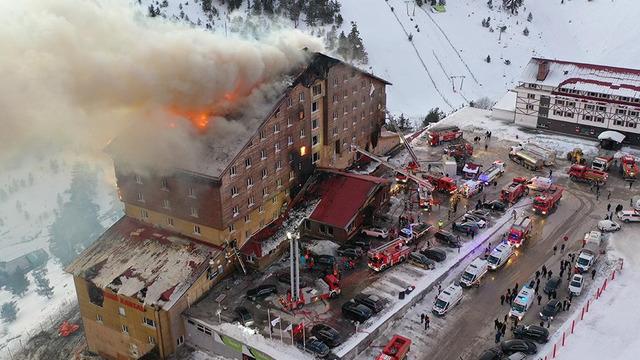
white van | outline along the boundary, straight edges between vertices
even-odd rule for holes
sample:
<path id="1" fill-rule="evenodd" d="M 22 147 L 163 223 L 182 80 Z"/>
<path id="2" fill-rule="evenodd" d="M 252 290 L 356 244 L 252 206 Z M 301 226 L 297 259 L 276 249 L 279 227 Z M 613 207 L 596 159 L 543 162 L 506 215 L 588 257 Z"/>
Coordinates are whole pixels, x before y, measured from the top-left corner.
<path id="1" fill-rule="evenodd" d="M 462 275 L 461 274 L 460 285 L 463 287 L 470 287 L 475 285 L 479 285 L 481 278 L 487 273 L 488 267 L 488 262 L 482 258 L 478 257 L 471 262 L 466 268 Z"/>
<path id="2" fill-rule="evenodd" d="M 584 242 L 585 244 L 592 243 L 596 244 L 600 246 L 602 242 L 602 233 L 599 231 L 591 231 L 587 233 L 586 233 L 584 238 Z"/>
<path id="3" fill-rule="evenodd" d="M 631 222 L 640 222 L 640 212 L 636 212 L 635 210 L 624 210 L 617 213 L 617 216 L 619 220 L 626 223 Z"/>
<path id="4" fill-rule="evenodd" d="M 535 296 L 535 290 L 525 285 L 518 294 L 512 303 L 512 306 L 508 316 L 513 317 L 517 317 L 519 321 L 523 318 L 526 312 L 530 307 L 533 303 Z"/>
<path id="5" fill-rule="evenodd" d="M 495 270 L 499 268 L 504 265 L 513 254 L 513 246 L 507 243 L 501 243 L 492 251 L 487 259 L 488 265 L 490 269 Z"/>
<path id="6" fill-rule="evenodd" d="M 462 288 L 452 283 L 439 294 L 436 299 L 432 309 L 433 313 L 441 316 L 445 314 L 452 308 L 460 302 L 462 298 Z"/>

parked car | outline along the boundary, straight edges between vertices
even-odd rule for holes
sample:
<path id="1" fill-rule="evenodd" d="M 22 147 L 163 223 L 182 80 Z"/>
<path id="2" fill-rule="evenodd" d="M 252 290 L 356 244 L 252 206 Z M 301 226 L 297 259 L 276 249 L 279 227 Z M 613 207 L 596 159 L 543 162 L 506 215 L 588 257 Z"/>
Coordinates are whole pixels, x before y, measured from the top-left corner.
<path id="1" fill-rule="evenodd" d="M 249 327 L 254 325 L 254 318 L 252 314 L 244 307 L 239 307 L 234 310 L 235 314 L 235 318 L 234 318 L 233 322 L 237 322 L 245 326 Z"/>
<path id="2" fill-rule="evenodd" d="M 429 249 L 424 249 L 419 251 L 428 258 L 437 262 L 441 262 L 445 260 L 447 256 L 446 252 L 442 249 L 436 248 L 433 248 Z"/>
<path id="3" fill-rule="evenodd" d="M 358 236 L 352 240 L 352 243 L 356 246 L 360 247 L 361 249 L 366 250 L 370 249 L 371 245 L 371 239 L 367 237 L 362 236 Z"/>
<path id="4" fill-rule="evenodd" d="M 277 289 L 275 285 L 266 284 L 247 290 L 246 296 L 249 300 L 254 301 L 260 298 L 265 298 L 273 294 L 277 294 Z"/>
<path id="5" fill-rule="evenodd" d="M 510 355 L 515 353 L 520 352 L 524 353 L 528 355 L 532 355 L 537 352 L 537 348 L 536 344 L 531 341 L 520 339 L 512 339 L 501 342 L 500 347 L 502 351 L 505 355 Z"/>
<path id="6" fill-rule="evenodd" d="M 434 234 L 435 239 L 436 239 L 447 246 L 456 248 L 461 246 L 461 244 L 459 240 L 458 240 L 456 236 L 449 232 L 444 230 L 440 230 Z"/>
<path id="7" fill-rule="evenodd" d="M 279 282 L 287 284 L 287 285 L 291 285 L 291 275 L 289 270 L 283 270 L 285 271 L 281 271 L 276 274 L 276 277 Z M 303 288 L 308 286 L 307 282 L 302 278 L 300 278 L 300 288 Z"/>
<path id="8" fill-rule="evenodd" d="M 369 236 L 378 238 L 383 239 L 388 237 L 388 233 L 387 229 L 380 228 L 374 227 L 370 227 L 372 228 L 365 228 L 362 230 L 362 234 Z"/>
<path id="9" fill-rule="evenodd" d="M 363 323 L 371 317 L 373 313 L 371 309 L 366 306 L 362 304 L 357 303 L 353 300 L 351 300 L 342 305 L 342 313 L 345 318 Z"/>
<path id="10" fill-rule="evenodd" d="M 465 213 L 463 216 L 463 220 L 467 222 L 471 222 L 476 223 L 479 228 L 485 228 L 487 224 L 487 220 L 480 218 L 481 217 L 469 213 Z"/>
<path id="11" fill-rule="evenodd" d="M 454 221 L 452 224 L 452 230 L 457 231 L 465 233 L 478 233 L 479 229 L 478 223 L 466 221 L 468 222 L 466 222 L 458 223 Z"/>
<path id="12" fill-rule="evenodd" d="M 487 222 L 490 220 L 491 215 L 489 210 L 483 209 L 480 209 L 476 210 L 472 210 L 467 213 L 481 219 Z"/>
<path id="13" fill-rule="evenodd" d="M 498 347 L 493 347 L 495 348 L 488 349 L 483 352 L 478 358 L 478 360 L 501 360 L 502 358 L 502 352 L 500 348 Z"/>
<path id="14" fill-rule="evenodd" d="M 562 281 L 561 277 L 556 276 L 552 276 L 549 280 L 548 279 L 543 290 L 545 294 L 549 294 L 557 291 Z"/>
<path id="15" fill-rule="evenodd" d="M 571 279 L 570 283 L 569 284 L 569 292 L 574 294 L 575 296 L 579 296 L 581 293 L 583 288 L 584 280 L 583 276 L 579 274 L 574 274 Z"/>
<path id="16" fill-rule="evenodd" d="M 562 304 L 559 300 L 555 299 L 551 299 L 542 309 L 539 315 L 540 315 L 541 319 L 545 321 L 549 320 L 553 320 L 554 317 L 560 312 L 562 308 Z"/>
<path id="17" fill-rule="evenodd" d="M 363 254 L 364 253 L 362 249 L 362 248 L 350 244 L 347 244 L 340 246 L 336 251 L 338 255 L 349 258 L 354 259 L 360 258 Z"/>
<path id="18" fill-rule="evenodd" d="M 356 303 L 364 305 L 370 309 L 373 313 L 377 313 L 381 311 L 384 307 L 384 301 L 377 295 L 361 293 L 355 296 L 354 300 Z"/>
<path id="19" fill-rule="evenodd" d="M 510 355 L 506 358 L 503 359 L 506 360 L 521 360 L 525 359 L 528 355 L 524 353 L 520 352 L 517 352 Z"/>
<path id="20" fill-rule="evenodd" d="M 539 343 L 544 343 L 548 342 L 549 338 L 549 333 L 548 329 L 537 325 L 518 325 L 513 331 L 514 337 L 518 339 L 524 339 L 538 342 Z"/>
<path id="21" fill-rule="evenodd" d="M 600 222 L 599 220 L 597 227 L 600 231 L 605 232 L 614 232 L 620 230 L 621 226 L 617 223 L 613 221 L 609 220 L 601 220 Z"/>
<path id="22" fill-rule="evenodd" d="M 336 260 L 334 256 L 330 255 L 316 255 L 314 259 L 316 265 L 328 267 L 333 267 L 336 262 Z"/>
<path id="23" fill-rule="evenodd" d="M 311 353 L 320 358 L 324 358 L 328 356 L 330 351 L 329 347 L 325 343 L 315 337 L 311 337 L 304 342 L 299 342 L 298 345 L 299 348 Z"/>
<path id="24" fill-rule="evenodd" d="M 507 208 L 508 205 L 498 200 L 492 200 L 492 201 L 484 203 L 483 208 L 493 211 L 501 212 L 505 212 Z"/>
<path id="25" fill-rule="evenodd" d="M 435 262 L 426 256 L 419 252 L 412 252 L 409 256 L 409 261 L 413 264 L 419 267 L 421 267 L 425 269 L 430 270 L 435 268 Z"/>
<path id="26" fill-rule="evenodd" d="M 640 212 L 638 212 L 634 210 L 624 210 L 617 213 L 617 216 L 619 220 L 626 223 L 631 222 L 640 222 Z"/>
<path id="27" fill-rule="evenodd" d="M 316 324 L 311 330 L 311 334 L 331 348 L 338 346 L 342 343 L 342 339 L 338 331 L 328 325 L 324 324 Z"/>

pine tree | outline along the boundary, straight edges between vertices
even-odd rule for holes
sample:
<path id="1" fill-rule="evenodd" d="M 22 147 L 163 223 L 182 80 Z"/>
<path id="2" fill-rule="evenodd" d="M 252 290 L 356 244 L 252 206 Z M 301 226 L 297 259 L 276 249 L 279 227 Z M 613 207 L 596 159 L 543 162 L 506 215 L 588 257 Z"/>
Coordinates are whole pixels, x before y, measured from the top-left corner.
<path id="1" fill-rule="evenodd" d="M 252 11 L 254 15 L 258 15 L 262 14 L 262 4 L 260 0 L 254 0 L 253 4 Z"/>
<path id="2" fill-rule="evenodd" d="M 490 63 L 491 61 L 490 55 L 488 55 L 485 60 L 487 63 Z"/>
<path id="3" fill-rule="evenodd" d="M 534 19 L 533 18 L 531 11 L 528 15 L 527 20 L 529 22 L 530 22 Z"/>
<path id="4" fill-rule="evenodd" d="M 424 3 L 423 4 L 423 0 L 416 0 L 415 2 L 417 6 L 422 7 Z"/>
<path id="5" fill-rule="evenodd" d="M 351 58 L 349 42 L 343 30 L 341 32 L 338 38 L 338 45 L 337 52 L 342 58 L 346 60 L 350 58 Z"/>
<path id="6" fill-rule="evenodd" d="M 525 27 L 524 31 L 523 29 L 523 34 L 524 36 L 528 36 L 529 35 L 529 31 L 527 27 Z"/>
<path id="7" fill-rule="evenodd" d="M 0 312 L 0 316 L 4 321 L 5 323 L 9 323 L 15 321 L 17 317 L 17 315 L 18 309 L 15 301 L 10 301 L 12 302 L 7 302 L 2 305 Z"/>
<path id="8" fill-rule="evenodd" d="M 201 4 L 203 12 L 206 13 L 210 12 L 212 7 L 212 0 L 200 0 L 202 1 Z"/>
<path id="9" fill-rule="evenodd" d="M 488 0 L 487 5 L 489 9 L 493 9 L 493 5 L 492 0 Z"/>
<path id="10" fill-rule="evenodd" d="M 359 31 L 355 22 L 351 22 L 352 27 L 350 32 L 347 38 L 350 45 L 351 45 L 352 51 L 351 51 L 353 59 L 361 62 L 366 64 L 368 61 L 368 55 L 365 50 L 363 42 L 360 36 Z"/>
<path id="11" fill-rule="evenodd" d="M 443 118 L 444 118 L 444 112 L 440 111 L 438 107 L 431 109 L 425 117 L 423 121 L 422 126 L 425 127 L 432 123 L 433 123 L 437 122 Z"/>
<path id="12" fill-rule="evenodd" d="M 152 17 L 156 17 L 156 13 L 154 8 L 153 5 L 149 5 L 148 10 L 148 16 L 154 18 Z"/>

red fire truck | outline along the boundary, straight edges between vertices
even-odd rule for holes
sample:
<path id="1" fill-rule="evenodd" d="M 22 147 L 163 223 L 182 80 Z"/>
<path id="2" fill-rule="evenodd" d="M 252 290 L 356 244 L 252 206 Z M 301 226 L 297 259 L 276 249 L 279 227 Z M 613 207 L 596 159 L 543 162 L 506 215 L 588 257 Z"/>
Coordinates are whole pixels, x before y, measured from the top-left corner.
<path id="1" fill-rule="evenodd" d="M 405 240 L 401 238 L 398 238 L 394 240 L 368 251 L 368 267 L 375 271 L 379 272 L 406 260 L 411 252 L 411 249 L 406 245 Z"/>
<path id="2" fill-rule="evenodd" d="M 518 178 L 513 178 L 512 183 L 503 188 L 500 193 L 500 200 L 503 202 L 512 204 L 517 202 L 521 198 L 529 193 L 529 189 L 526 184 L 527 183 L 527 179 L 523 177 L 516 177 Z"/>
<path id="3" fill-rule="evenodd" d="M 513 246 L 518 247 L 529 237 L 532 229 L 532 223 L 529 217 L 521 217 L 516 218 L 510 229 L 508 239 L 508 243 Z"/>
<path id="4" fill-rule="evenodd" d="M 312 303 L 324 299 L 335 298 L 341 293 L 340 282 L 336 276 L 332 274 L 327 274 L 323 279 L 319 279 L 311 286 L 300 289 L 300 295 L 297 301 L 293 301 L 290 290 L 287 294 L 287 298 L 283 303 L 284 307 L 290 310 L 299 308 L 306 304 Z"/>
<path id="5" fill-rule="evenodd" d="M 457 186 L 454 179 L 443 175 L 429 172 L 430 173 L 423 173 L 421 177 L 427 180 L 435 187 L 434 190 L 437 191 L 452 194 L 457 190 Z"/>
<path id="6" fill-rule="evenodd" d="M 376 360 L 402 360 L 406 358 L 411 346 L 412 341 L 405 337 L 398 335 L 394 335 L 387 345 L 383 349 L 381 353 L 376 357 Z"/>
<path id="7" fill-rule="evenodd" d="M 568 174 L 572 181 L 581 182 L 593 183 L 601 185 L 605 184 L 609 175 L 605 172 L 601 171 L 582 165 L 575 164 L 570 167 Z"/>
<path id="8" fill-rule="evenodd" d="M 533 212 L 539 213 L 543 215 L 547 215 L 556 208 L 558 203 L 562 197 L 562 195 L 564 188 L 558 185 L 552 185 L 548 190 L 535 198 L 533 202 Z"/>
<path id="9" fill-rule="evenodd" d="M 428 138 L 428 144 L 431 146 L 437 146 L 444 142 L 448 142 L 462 137 L 463 133 L 457 126 L 440 126 L 435 128 L 427 130 Z"/>
<path id="10" fill-rule="evenodd" d="M 626 155 L 621 158 L 621 169 L 624 180 L 635 180 L 638 175 L 638 167 L 633 156 L 629 155 Z"/>
<path id="11" fill-rule="evenodd" d="M 465 160 L 472 157 L 474 148 L 469 142 L 463 140 L 463 141 L 458 143 L 449 145 L 444 149 L 444 153 L 458 160 L 462 159 Z"/>

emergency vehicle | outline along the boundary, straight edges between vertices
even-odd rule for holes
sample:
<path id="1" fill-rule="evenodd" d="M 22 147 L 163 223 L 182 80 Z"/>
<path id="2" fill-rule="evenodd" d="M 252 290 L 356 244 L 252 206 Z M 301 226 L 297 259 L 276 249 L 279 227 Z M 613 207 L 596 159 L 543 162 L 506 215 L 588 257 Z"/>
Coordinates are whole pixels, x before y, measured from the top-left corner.
<path id="1" fill-rule="evenodd" d="M 377 272 L 384 270 L 406 260 L 411 252 L 411 249 L 406 244 L 404 238 L 398 238 L 394 240 L 368 251 L 368 267 Z"/>
<path id="2" fill-rule="evenodd" d="M 532 227 L 532 223 L 531 219 L 527 216 L 527 217 L 520 216 L 515 220 L 510 229 L 508 237 L 508 243 L 516 247 L 520 247 L 525 240 L 529 238 L 531 233 Z"/>
<path id="3" fill-rule="evenodd" d="M 457 126 L 439 126 L 428 130 L 427 132 L 428 140 L 428 144 L 431 146 L 437 146 L 444 142 L 449 142 L 462 137 L 463 133 Z"/>

